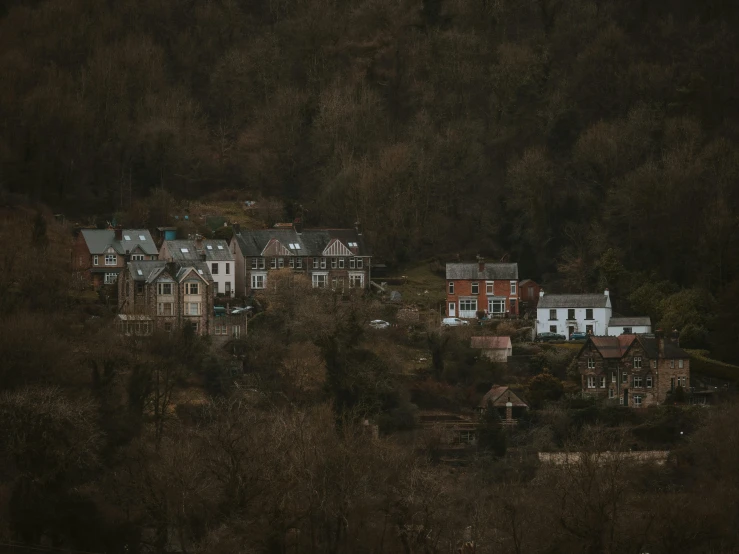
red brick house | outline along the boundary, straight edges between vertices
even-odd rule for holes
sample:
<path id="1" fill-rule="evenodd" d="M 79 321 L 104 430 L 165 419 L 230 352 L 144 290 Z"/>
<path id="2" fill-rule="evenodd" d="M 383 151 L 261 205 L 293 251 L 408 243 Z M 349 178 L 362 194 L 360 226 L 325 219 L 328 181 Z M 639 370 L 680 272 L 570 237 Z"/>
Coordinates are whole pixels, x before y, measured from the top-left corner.
<path id="1" fill-rule="evenodd" d="M 504 317 L 509 316 L 519 315 L 518 273 L 518 267 L 516 263 L 487 263 L 481 259 L 473 263 L 446 263 L 446 284 L 447 290 L 446 317 L 475 318 L 478 311 L 483 311 L 492 316 Z"/>
<path id="2" fill-rule="evenodd" d="M 690 382 L 690 361 L 688 353 L 680 348 L 678 336 L 667 340 L 659 334 L 654 338 L 643 335 L 629 335 L 623 334 L 619 336 L 590 336 L 577 355 L 577 362 L 581 378 L 581 387 L 584 394 L 600 396 L 620 405 L 638 408 L 664 403 L 679 385 L 687 392 Z"/>
<path id="3" fill-rule="evenodd" d="M 125 266 L 127 259 L 134 261 L 155 260 L 158 256 L 158 251 L 148 230 L 134 229 L 82 229 L 78 234 L 75 240 L 72 251 L 72 269 L 91 283 L 96 289 L 105 284 L 114 284 L 119 274 Z"/>

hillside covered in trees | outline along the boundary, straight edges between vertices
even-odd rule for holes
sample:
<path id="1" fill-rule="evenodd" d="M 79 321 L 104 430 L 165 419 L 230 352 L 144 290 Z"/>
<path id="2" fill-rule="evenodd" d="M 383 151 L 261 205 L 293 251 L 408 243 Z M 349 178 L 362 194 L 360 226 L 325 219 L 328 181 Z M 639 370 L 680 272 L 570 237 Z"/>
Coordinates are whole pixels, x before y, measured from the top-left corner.
<path id="1" fill-rule="evenodd" d="M 688 286 L 698 285 L 716 293 L 737 276 L 737 198 L 739 109 L 732 96 L 738 87 L 738 6 L 728 1 L 470 0 L 318 0 L 190 1 L 5 0 L 0 3 L 0 177 L 3 190 L 30 195 L 72 215 L 108 214 L 162 186 L 176 197 L 194 197 L 224 188 L 243 190 L 303 205 L 313 224 L 347 225 L 359 216 L 376 238 L 378 254 L 393 262 L 437 254 L 484 254 L 518 260 L 527 276 L 539 277 L 562 266 L 582 279 L 581 288 L 595 287 L 597 278 L 586 271 L 600 261 Z"/>

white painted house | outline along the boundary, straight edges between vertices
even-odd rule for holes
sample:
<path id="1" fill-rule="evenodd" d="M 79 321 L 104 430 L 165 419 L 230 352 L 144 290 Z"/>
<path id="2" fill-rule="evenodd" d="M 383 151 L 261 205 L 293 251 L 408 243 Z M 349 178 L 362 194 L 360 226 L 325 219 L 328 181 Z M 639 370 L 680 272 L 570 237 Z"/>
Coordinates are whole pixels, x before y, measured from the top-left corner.
<path id="1" fill-rule="evenodd" d="M 601 294 L 546 294 L 541 290 L 537 310 L 536 333 L 552 332 L 563 335 L 568 339 L 572 333 L 579 332 L 595 335 L 606 335 L 608 331 L 608 325 L 612 315 L 612 308 L 608 288 Z"/>
<path id="2" fill-rule="evenodd" d="M 193 240 L 174 240 L 164 241 L 160 249 L 159 259 L 170 262 L 201 261 L 206 263 L 213 280 L 213 290 L 214 296 L 220 294 L 230 297 L 235 294 L 235 274 L 236 270 L 234 257 L 226 240 L 208 240 L 197 237 Z"/>
<path id="3" fill-rule="evenodd" d="M 607 334 L 610 336 L 618 336 L 624 334 L 647 334 L 652 333 L 652 328 L 651 319 L 648 317 L 612 317 L 608 324 Z"/>

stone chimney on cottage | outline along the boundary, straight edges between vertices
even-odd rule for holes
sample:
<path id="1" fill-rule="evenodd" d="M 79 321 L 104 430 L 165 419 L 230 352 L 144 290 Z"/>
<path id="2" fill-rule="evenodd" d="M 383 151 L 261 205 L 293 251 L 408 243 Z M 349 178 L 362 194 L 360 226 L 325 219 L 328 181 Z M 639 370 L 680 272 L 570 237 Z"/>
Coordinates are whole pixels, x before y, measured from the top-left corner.
<path id="1" fill-rule="evenodd" d="M 610 292 L 609 294 L 609 290 L 607 287 L 604 292 L 605 297 L 606 296 L 609 296 Z"/>
<path id="2" fill-rule="evenodd" d="M 656 341 L 657 339 L 658 355 L 660 358 L 664 358 L 665 354 L 664 333 L 662 329 L 658 329 L 655 333 Z"/>
<path id="3" fill-rule="evenodd" d="M 294 219 L 293 224 L 293 228 L 298 235 L 301 235 L 303 230 L 303 225 L 302 218 L 299 217 Z"/>
<path id="4" fill-rule="evenodd" d="M 115 228 L 114 231 L 115 240 L 120 241 L 122 240 L 122 229 L 120 228 Z"/>

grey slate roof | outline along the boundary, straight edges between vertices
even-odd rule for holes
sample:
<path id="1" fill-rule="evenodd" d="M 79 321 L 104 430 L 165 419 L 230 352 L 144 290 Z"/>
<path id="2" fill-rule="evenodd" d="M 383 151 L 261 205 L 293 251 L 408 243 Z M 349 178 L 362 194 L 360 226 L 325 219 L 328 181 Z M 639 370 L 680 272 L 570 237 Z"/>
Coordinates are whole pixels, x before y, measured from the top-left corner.
<path id="1" fill-rule="evenodd" d="M 272 239 L 277 239 L 286 249 L 291 244 L 298 244 L 301 248 L 290 250 L 297 256 L 321 256 L 327 245 L 335 238 L 339 239 L 348 248 L 348 242 L 355 242 L 359 245 L 356 251 L 356 256 L 372 256 L 371 251 L 363 235 L 358 234 L 355 229 L 304 229 L 300 235 L 292 228 L 273 228 L 261 230 L 242 230 L 234 236 L 243 256 L 248 257 L 259 257 L 267 244 Z"/>
<path id="2" fill-rule="evenodd" d="M 446 263 L 446 280 L 518 280 L 518 267 L 517 263 L 485 263 L 483 271 L 479 271 L 479 265 L 476 261 L 471 263 Z"/>
<path id="3" fill-rule="evenodd" d="M 124 255 L 128 252 L 132 252 L 138 245 L 146 255 L 157 255 L 158 251 L 148 230 L 142 229 L 123 229 L 121 233 L 122 239 L 119 241 L 115 239 L 115 230 L 111 229 L 83 229 L 81 232 L 91 254 L 103 254 L 108 247 L 112 246 L 118 254 Z"/>
<path id="4" fill-rule="evenodd" d="M 129 273 L 134 281 L 139 281 L 149 283 L 155 282 L 162 274 L 166 274 L 178 281 L 185 275 L 190 268 L 195 268 L 208 282 L 213 280 L 206 262 L 198 261 L 168 262 L 160 260 L 149 260 L 147 261 L 133 261 L 128 263 L 126 269 Z"/>
<path id="5" fill-rule="evenodd" d="M 651 326 L 651 319 L 648 317 L 635 316 L 637 317 L 613 317 L 608 321 L 608 326 L 620 327 L 629 326 Z"/>
<path id="6" fill-rule="evenodd" d="M 660 358 L 673 359 L 689 359 L 689 354 L 674 343 L 668 338 L 664 338 L 664 354 L 659 356 Z M 656 338 L 645 337 L 641 335 L 637 335 L 637 339 L 642 345 L 648 354 L 650 359 L 654 359 L 658 357 L 658 342 Z"/>
<path id="7" fill-rule="evenodd" d="M 207 240 L 203 239 L 200 248 L 198 248 L 195 240 L 172 240 L 164 242 L 162 248 L 166 246 L 166 250 L 170 258 L 174 261 L 203 261 L 202 255 L 204 255 L 206 261 L 234 261 L 233 255 L 230 251 L 227 241 L 223 240 Z M 184 248 L 188 249 L 186 253 L 181 251 Z"/>
<path id="8" fill-rule="evenodd" d="M 605 308 L 608 297 L 604 294 L 547 294 L 539 298 L 538 309 L 555 308 Z"/>

